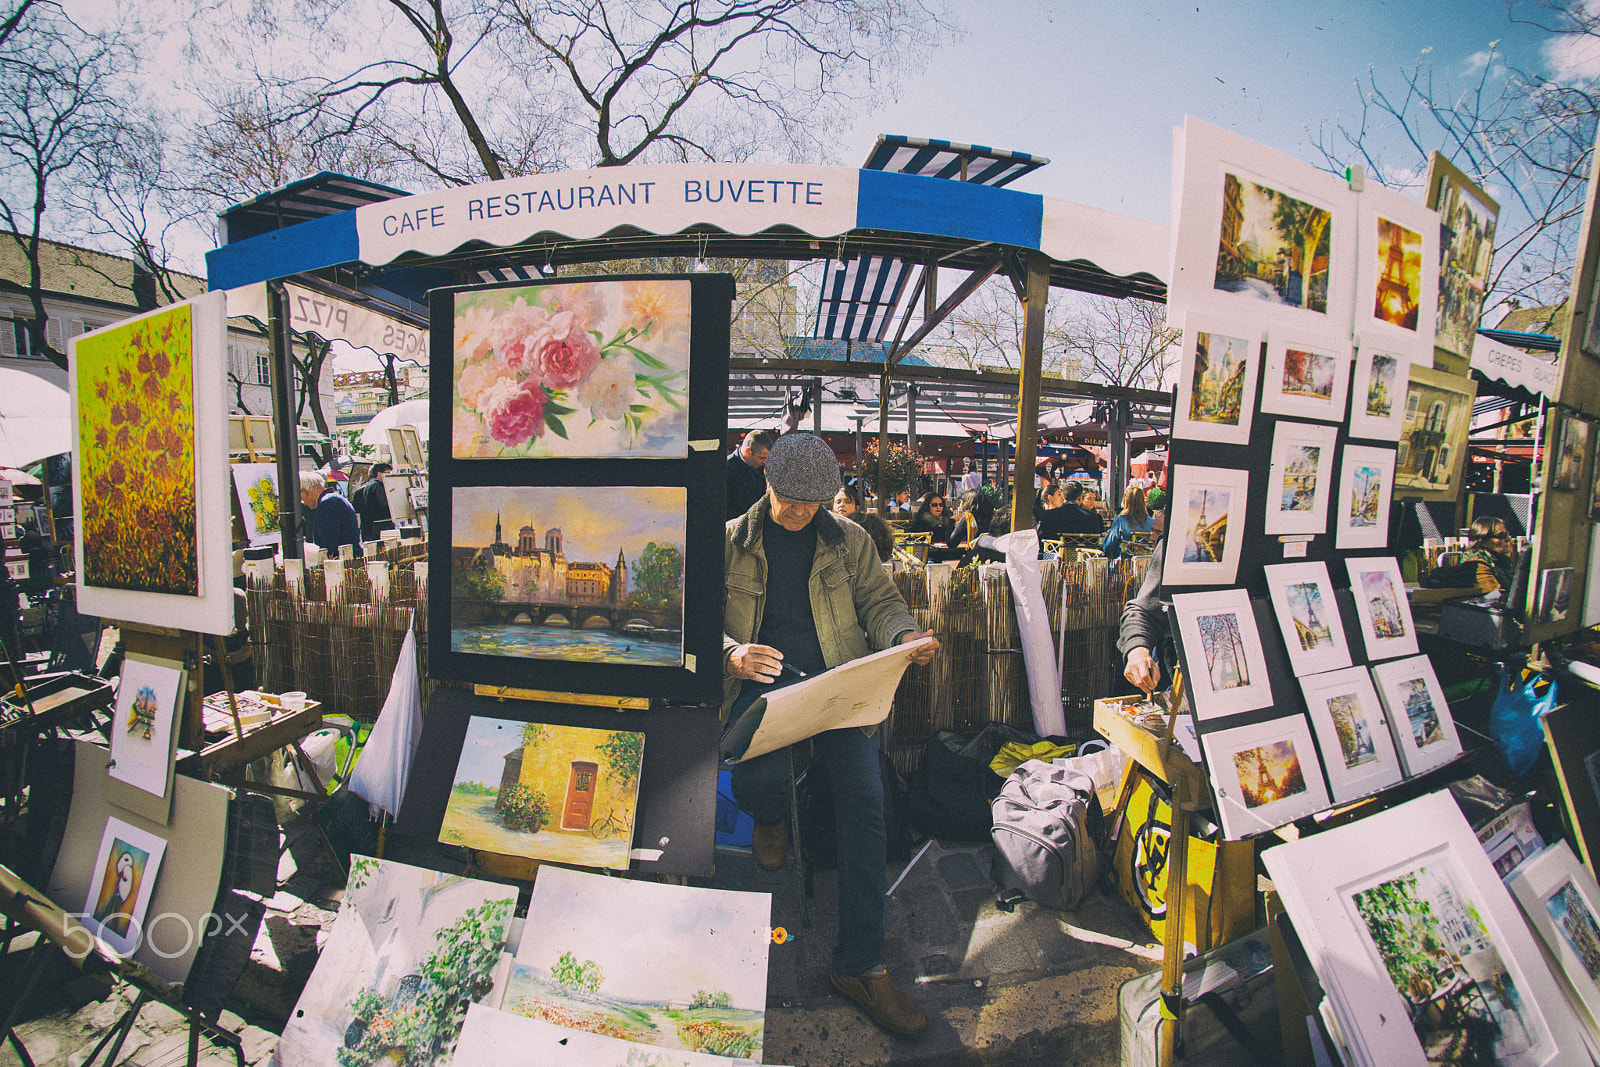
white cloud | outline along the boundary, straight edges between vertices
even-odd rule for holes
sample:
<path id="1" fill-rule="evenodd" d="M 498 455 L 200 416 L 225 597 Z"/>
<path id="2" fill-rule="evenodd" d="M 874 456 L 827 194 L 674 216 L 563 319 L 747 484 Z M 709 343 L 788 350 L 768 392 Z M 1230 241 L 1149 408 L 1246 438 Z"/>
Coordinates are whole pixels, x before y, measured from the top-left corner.
<path id="1" fill-rule="evenodd" d="M 1558 82 L 1585 83 L 1600 79 L 1600 38 L 1590 35 L 1561 35 L 1546 43 L 1543 50 L 1545 65 L 1550 76 Z"/>

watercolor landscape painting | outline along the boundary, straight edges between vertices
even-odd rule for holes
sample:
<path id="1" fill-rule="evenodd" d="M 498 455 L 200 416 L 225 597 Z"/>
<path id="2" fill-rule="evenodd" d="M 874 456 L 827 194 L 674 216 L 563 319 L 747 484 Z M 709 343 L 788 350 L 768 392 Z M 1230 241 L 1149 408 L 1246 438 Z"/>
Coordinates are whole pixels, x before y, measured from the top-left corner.
<path id="1" fill-rule="evenodd" d="M 771 903 L 768 894 L 734 892 L 611 878 L 546 866 L 540 870 L 529 907 L 541 920 L 527 924 L 501 1005 L 502 1010 L 578 1030 L 664 1048 L 760 1060 L 764 1033 Z M 647 937 L 634 923 L 617 921 L 619 916 L 649 916 Z"/>
<path id="2" fill-rule="evenodd" d="M 1329 211 L 1229 172 L 1224 176 L 1222 221 L 1217 253 L 1214 287 L 1222 291 L 1247 294 L 1266 301 L 1318 312 L 1327 312 L 1331 219 Z"/>
<path id="3" fill-rule="evenodd" d="M 670 1050 L 560 1026 L 476 1004 L 469 1007 L 453 1062 L 456 1067 L 501 1067 L 513 1063 L 537 1064 L 541 1067 L 568 1065 L 575 1067 L 730 1067 L 752 1061 L 680 1049 Z"/>
<path id="4" fill-rule="evenodd" d="M 453 456 L 457 458 L 682 458 L 688 451 L 687 391 L 690 348 L 691 283 L 684 279 L 632 279 L 494 288 L 454 294 Z"/>
<path id="5" fill-rule="evenodd" d="M 501 854 L 619 870 L 628 868 L 645 738 L 639 732 L 583 728 L 473 716 L 470 720 L 438 840 Z"/>

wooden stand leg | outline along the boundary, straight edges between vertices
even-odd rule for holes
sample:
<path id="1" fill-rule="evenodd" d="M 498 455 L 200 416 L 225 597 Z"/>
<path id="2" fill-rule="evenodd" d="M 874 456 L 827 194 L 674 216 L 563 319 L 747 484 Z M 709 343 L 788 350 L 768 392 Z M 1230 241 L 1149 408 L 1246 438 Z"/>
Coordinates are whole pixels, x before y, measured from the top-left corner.
<path id="1" fill-rule="evenodd" d="M 1171 1067 L 1175 1062 L 1181 1012 L 1184 962 L 1184 927 L 1183 920 L 1187 882 L 1188 813 L 1187 781 L 1182 775 L 1172 782 L 1171 823 L 1167 857 L 1166 916 L 1164 927 L 1160 1019 L 1158 1031 L 1158 1062 L 1161 1067 Z"/>

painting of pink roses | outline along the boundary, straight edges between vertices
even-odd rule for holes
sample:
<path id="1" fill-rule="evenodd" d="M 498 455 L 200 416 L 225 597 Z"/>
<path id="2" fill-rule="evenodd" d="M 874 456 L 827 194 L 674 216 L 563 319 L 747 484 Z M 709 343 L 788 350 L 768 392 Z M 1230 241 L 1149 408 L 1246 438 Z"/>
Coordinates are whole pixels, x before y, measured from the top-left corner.
<path id="1" fill-rule="evenodd" d="M 685 279 L 644 279 L 539 284 L 458 292 L 454 295 L 452 456 L 459 459 L 558 458 L 683 458 L 688 452 L 687 396 L 690 342 L 691 283 Z"/>

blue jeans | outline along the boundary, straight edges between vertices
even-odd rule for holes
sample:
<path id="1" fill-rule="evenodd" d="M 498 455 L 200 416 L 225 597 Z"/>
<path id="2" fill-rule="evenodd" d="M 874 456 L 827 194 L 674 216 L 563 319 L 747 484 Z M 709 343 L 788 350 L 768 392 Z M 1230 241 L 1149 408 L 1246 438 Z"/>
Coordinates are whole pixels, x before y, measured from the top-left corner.
<path id="1" fill-rule="evenodd" d="M 837 874 L 839 922 L 832 968 L 844 975 L 857 976 L 881 964 L 886 888 L 886 835 L 877 738 L 864 735 L 859 728 L 826 731 L 812 738 L 813 765 L 820 763 L 825 769 L 833 795 L 838 865 Z M 763 827 L 785 822 L 789 809 L 789 750 L 781 749 L 732 766 L 733 799 Z M 774 687 L 746 683 L 729 714 L 733 723 L 756 698 Z"/>

